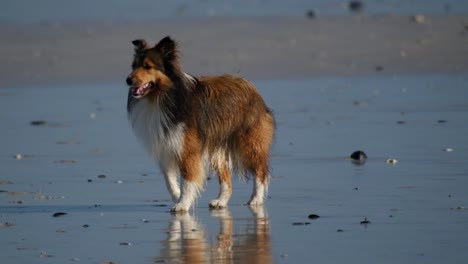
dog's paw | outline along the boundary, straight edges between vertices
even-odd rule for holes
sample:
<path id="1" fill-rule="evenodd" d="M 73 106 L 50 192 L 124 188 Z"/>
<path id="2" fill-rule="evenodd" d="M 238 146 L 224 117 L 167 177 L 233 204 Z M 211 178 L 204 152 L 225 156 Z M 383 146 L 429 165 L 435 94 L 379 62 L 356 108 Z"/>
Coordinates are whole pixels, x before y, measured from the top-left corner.
<path id="1" fill-rule="evenodd" d="M 171 208 L 171 212 L 175 213 L 184 212 L 188 212 L 188 208 L 182 204 L 181 203 L 177 203 Z"/>
<path id="2" fill-rule="evenodd" d="M 210 204 L 209 202 L 209 207 L 212 209 L 220 209 L 225 208 L 227 207 L 227 203 L 228 202 L 217 199 L 213 199 L 215 200 L 211 200 Z"/>
<path id="3" fill-rule="evenodd" d="M 264 204 L 264 199 L 257 197 L 255 197 L 251 199 L 247 204 L 252 207 L 259 206 L 260 206 Z"/>

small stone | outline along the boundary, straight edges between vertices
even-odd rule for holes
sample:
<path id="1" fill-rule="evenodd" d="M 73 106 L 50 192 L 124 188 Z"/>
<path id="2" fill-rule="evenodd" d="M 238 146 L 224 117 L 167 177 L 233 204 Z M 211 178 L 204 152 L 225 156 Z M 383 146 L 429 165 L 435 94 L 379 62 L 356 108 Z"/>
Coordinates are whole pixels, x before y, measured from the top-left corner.
<path id="1" fill-rule="evenodd" d="M 129 242 L 122 242 L 120 243 L 119 244 L 119 245 L 126 246 L 131 246 L 131 243 Z"/>
<path id="2" fill-rule="evenodd" d="M 297 226 L 304 225 L 310 225 L 310 222 L 295 222 L 291 224 Z"/>
<path id="3" fill-rule="evenodd" d="M 120 184 L 124 182 L 120 180 L 119 180 L 114 183 L 116 183 Z"/>
<path id="4" fill-rule="evenodd" d="M 34 120 L 36 121 L 32 121 L 31 120 L 30 125 L 35 126 L 43 126 L 47 124 L 47 122 L 43 120 Z"/>
<path id="5" fill-rule="evenodd" d="M 101 179 L 103 179 L 107 177 L 108 176 L 102 174 L 97 176 L 97 177 Z"/>
<path id="6" fill-rule="evenodd" d="M 383 71 L 384 67 L 383 69 L 383 66 L 376 66 L 375 69 L 378 73 L 379 72 Z"/>
<path id="7" fill-rule="evenodd" d="M 88 179 L 87 182 L 92 182 L 92 179 Z"/>
<path id="8" fill-rule="evenodd" d="M 83 228 L 88 228 L 90 226 L 87 224 L 82 225 Z"/>
<path id="9" fill-rule="evenodd" d="M 59 217 L 67 215 L 67 213 L 63 212 L 59 212 L 55 213 L 51 216 L 55 217 Z"/>
<path id="10" fill-rule="evenodd" d="M 446 123 L 447 121 L 448 120 L 441 119 L 436 121 L 438 122 L 436 123 Z"/>
<path id="11" fill-rule="evenodd" d="M 342 229 L 337 229 L 337 232 L 344 232 L 344 230 Z"/>
<path id="12" fill-rule="evenodd" d="M 366 218 L 364 220 L 359 223 L 362 224 L 366 225 L 371 223 L 371 221 Z"/>
<path id="13" fill-rule="evenodd" d="M 21 160 L 23 157 L 23 155 L 18 153 L 18 154 L 15 155 L 15 157 L 17 160 Z"/>
<path id="14" fill-rule="evenodd" d="M 398 161 L 395 159 L 387 159 L 386 163 L 389 164 L 396 164 Z"/>
<path id="15" fill-rule="evenodd" d="M 358 12 L 362 11 L 364 7 L 364 3 L 360 1 L 350 1 L 348 7 L 349 5 L 349 9 L 354 12 Z"/>
<path id="16" fill-rule="evenodd" d="M 367 154 L 364 152 L 360 150 L 353 152 L 349 157 L 353 162 L 362 163 L 364 163 L 365 162 L 367 158 Z"/>
<path id="17" fill-rule="evenodd" d="M 311 214 L 307 217 L 310 219 L 316 220 L 316 219 L 320 218 L 320 216 L 316 214 Z"/>
<path id="18" fill-rule="evenodd" d="M 306 13 L 306 17 L 310 19 L 314 19 L 316 16 L 316 14 L 314 10 L 308 10 Z"/>
<path id="19" fill-rule="evenodd" d="M 405 124 L 406 122 L 407 121 L 400 120 L 395 123 L 400 124 Z"/>
<path id="20" fill-rule="evenodd" d="M 80 259 L 78 258 L 72 258 L 69 260 L 74 261 L 80 261 Z"/>

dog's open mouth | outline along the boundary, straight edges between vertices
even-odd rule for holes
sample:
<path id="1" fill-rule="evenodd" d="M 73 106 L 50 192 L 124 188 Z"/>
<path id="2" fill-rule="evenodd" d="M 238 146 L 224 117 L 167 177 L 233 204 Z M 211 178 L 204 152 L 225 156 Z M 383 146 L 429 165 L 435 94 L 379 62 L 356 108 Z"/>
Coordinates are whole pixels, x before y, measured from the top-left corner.
<path id="1" fill-rule="evenodd" d="M 140 98 L 147 94 L 153 86 L 154 85 L 153 82 L 149 82 L 140 86 L 135 87 L 131 87 L 130 90 L 131 93 L 134 98 Z"/>

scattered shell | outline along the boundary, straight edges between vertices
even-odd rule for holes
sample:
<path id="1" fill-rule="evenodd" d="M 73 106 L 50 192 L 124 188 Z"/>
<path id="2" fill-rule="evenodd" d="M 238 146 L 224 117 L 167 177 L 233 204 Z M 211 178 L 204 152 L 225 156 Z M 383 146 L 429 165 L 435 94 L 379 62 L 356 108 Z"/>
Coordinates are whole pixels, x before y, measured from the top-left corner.
<path id="1" fill-rule="evenodd" d="M 455 150 L 452 148 L 445 148 L 444 151 L 449 152 L 451 152 Z"/>
<path id="2" fill-rule="evenodd" d="M 418 14 L 419 15 L 415 15 L 412 17 L 412 21 L 418 24 L 422 24 L 427 22 L 426 17 L 424 15 Z"/>
<path id="3" fill-rule="evenodd" d="M 10 222 L 0 222 L 0 228 L 5 227 L 10 227 L 15 226 L 15 224 Z"/>
<path id="4" fill-rule="evenodd" d="M 119 245 L 126 246 L 131 246 L 131 243 L 129 242 L 122 242 L 120 243 L 119 244 Z"/>
<path id="5" fill-rule="evenodd" d="M 80 261 L 80 259 L 78 258 L 72 258 L 69 260 L 74 261 Z"/>
<path id="6" fill-rule="evenodd" d="M 120 184 L 124 182 L 120 180 L 114 182 Z"/>
<path id="7" fill-rule="evenodd" d="M 386 163 L 389 164 L 396 164 L 398 161 L 395 159 L 387 159 Z"/>
<path id="8" fill-rule="evenodd" d="M 22 154 L 19 154 L 19 153 L 15 155 L 15 157 L 17 160 L 21 160 L 23 158 Z"/>
<path id="9" fill-rule="evenodd" d="M 97 115 L 95 114 L 97 113 L 90 113 L 90 115 L 89 115 L 91 119 L 95 119 Z"/>
<path id="10" fill-rule="evenodd" d="M 11 181 L 1 181 L 0 179 L 0 185 L 11 184 L 15 184 Z"/>

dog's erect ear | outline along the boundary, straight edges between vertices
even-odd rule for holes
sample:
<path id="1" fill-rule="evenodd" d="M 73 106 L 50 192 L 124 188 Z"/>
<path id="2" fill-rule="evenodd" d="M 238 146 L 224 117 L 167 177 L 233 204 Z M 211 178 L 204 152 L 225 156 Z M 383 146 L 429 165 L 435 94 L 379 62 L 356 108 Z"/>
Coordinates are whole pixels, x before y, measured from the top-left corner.
<path id="1" fill-rule="evenodd" d="M 159 41 L 159 43 L 153 48 L 156 50 L 166 59 L 168 60 L 172 60 L 176 59 L 177 55 L 177 43 L 172 39 L 168 36 L 166 36 L 166 37 Z"/>
<path id="2" fill-rule="evenodd" d="M 132 43 L 135 47 L 135 51 L 141 51 L 147 48 L 148 46 L 147 42 L 143 39 L 136 39 L 138 40 L 133 40 Z"/>

